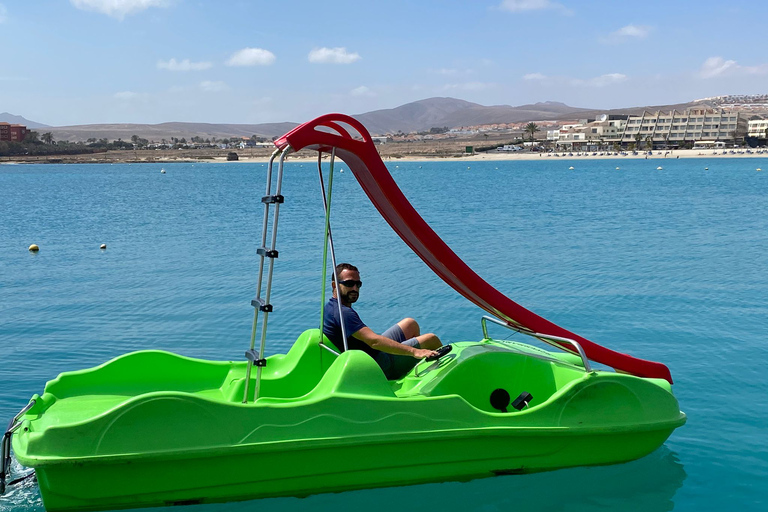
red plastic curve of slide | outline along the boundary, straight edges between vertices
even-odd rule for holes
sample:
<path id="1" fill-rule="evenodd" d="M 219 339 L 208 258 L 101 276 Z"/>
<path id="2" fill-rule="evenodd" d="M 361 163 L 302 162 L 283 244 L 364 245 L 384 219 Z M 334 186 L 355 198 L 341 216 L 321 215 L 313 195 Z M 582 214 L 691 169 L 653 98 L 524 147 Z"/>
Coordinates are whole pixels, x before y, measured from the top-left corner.
<path id="1" fill-rule="evenodd" d="M 574 339 L 581 345 L 589 359 L 623 372 L 642 377 L 661 378 L 672 383 L 670 371 L 664 364 L 641 359 L 603 347 L 563 328 L 539 316 L 513 301 L 485 281 L 451 250 L 414 209 L 397 185 L 381 159 L 369 134 L 362 124 L 353 118 L 342 114 L 327 114 L 297 127 L 275 141 L 276 147 L 283 149 L 289 145 L 295 152 L 305 148 L 328 153 L 336 147 L 336 155 L 346 163 L 378 211 L 401 238 L 443 281 L 480 308 L 515 327 L 520 327 L 538 333 Z M 574 352 L 573 346 L 565 344 L 561 348 Z"/>

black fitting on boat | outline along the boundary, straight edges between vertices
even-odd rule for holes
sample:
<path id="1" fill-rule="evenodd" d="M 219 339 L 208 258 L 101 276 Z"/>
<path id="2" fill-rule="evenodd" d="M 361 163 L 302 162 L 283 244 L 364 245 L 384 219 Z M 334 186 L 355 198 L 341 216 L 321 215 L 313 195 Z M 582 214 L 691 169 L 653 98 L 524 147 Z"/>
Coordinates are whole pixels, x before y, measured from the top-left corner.
<path id="1" fill-rule="evenodd" d="M 248 360 L 252 362 L 254 366 L 261 367 L 266 367 L 267 360 L 263 358 L 260 358 L 260 355 L 258 351 L 254 349 L 250 349 L 245 352 L 245 356 Z"/>
<path id="2" fill-rule="evenodd" d="M 261 298 L 258 298 L 251 301 L 251 305 L 254 307 L 258 307 L 260 311 L 269 313 L 273 311 L 273 307 L 271 304 L 267 304 L 265 300 Z"/>
<path id="3" fill-rule="evenodd" d="M 263 196 L 261 200 L 262 203 L 269 204 L 280 204 L 284 203 L 284 197 L 285 196 L 277 194 L 279 195 L 273 195 Z"/>
<path id="4" fill-rule="evenodd" d="M 512 407 L 518 410 L 522 410 L 524 407 L 528 407 L 533 398 L 531 394 L 527 392 L 522 392 L 512 403 Z"/>
<path id="5" fill-rule="evenodd" d="M 257 249 L 257 254 L 260 255 L 270 258 L 278 258 L 278 251 L 276 250 L 267 250 L 266 247 L 261 247 Z"/>
<path id="6" fill-rule="evenodd" d="M 490 403 L 493 408 L 505 413 L 508 412 L 507 409 L 511 398 L 509 394 L 506 390 L 502 388 L 498 388 L 493 391 L 490 396 Z"/>

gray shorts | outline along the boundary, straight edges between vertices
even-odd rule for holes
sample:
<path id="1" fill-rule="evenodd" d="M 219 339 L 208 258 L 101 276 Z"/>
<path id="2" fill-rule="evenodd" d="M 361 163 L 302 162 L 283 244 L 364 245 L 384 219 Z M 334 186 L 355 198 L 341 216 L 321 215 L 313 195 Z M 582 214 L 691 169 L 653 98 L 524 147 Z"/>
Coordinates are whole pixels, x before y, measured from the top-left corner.
<path id="1" fill-rule="evenodd" d="M 384 352 L 380 352 L 376 355 L 375 359 L 384 372 L 388 380 L 392 380 L 399 379 L 406 375 L 416 364 L 419 360 L 411 356 L 389 354 Z M 382 333 L 382 335 L 403 344 L 416 348 L 421 348 L 417 338 L 411 338 L 406 340 L 403 332 L 399 325 L 396 324 L 391 327 Z"/>

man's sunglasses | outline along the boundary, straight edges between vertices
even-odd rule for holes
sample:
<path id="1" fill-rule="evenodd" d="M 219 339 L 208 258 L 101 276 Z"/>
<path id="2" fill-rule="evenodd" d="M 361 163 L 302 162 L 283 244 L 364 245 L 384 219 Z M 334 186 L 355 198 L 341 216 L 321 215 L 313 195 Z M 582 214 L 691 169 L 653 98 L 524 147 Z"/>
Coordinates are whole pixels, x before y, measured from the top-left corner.
<path id="1" fill-rule="evenodd" d="M 362 287 L 362 281 L 358 280 L 342 280 L 344 281 L 339 281 L 339 285 L 340 284 L 350 288 L 356 285 L 358 288 Z"/>

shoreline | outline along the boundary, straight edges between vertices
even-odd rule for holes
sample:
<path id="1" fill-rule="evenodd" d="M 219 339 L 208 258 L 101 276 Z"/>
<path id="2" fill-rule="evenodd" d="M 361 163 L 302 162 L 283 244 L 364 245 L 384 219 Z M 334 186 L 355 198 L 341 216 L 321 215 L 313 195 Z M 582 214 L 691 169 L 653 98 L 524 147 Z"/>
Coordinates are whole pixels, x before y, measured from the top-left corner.
<path id="1" fill-rule="evenodd" d="M 470 162 L 487 161 L 575 160 L 612 160 L 633 159 L 662 160 L 714 158 L 768 158 L 768 149 L 764 150 L 757 149 L 721 150 L 677 149 L 679 150 L 653 151 L 651 155 L 646 152 L 622 152 L 618 153 L 610 152 L 567 152 L 545 153 L 523 151 L 517 152 L 493 152 L 444 156 L 422 155 L 406 155 L 395 157 L 382 155 L 383 162 L 427 162 L 460 161 Z M 109 158 L 94 158 L 90 155 L 85 156 L 79 155 L 74 157 L 60 156 L 53 156 L 49 158 L 39 157 L 35 159 L 11 159 L 0 161 L 0 165 L 55 164 L 89 163 L 100 164 L 155 164 L 192 163 L 268 163 L 271 157 L 265 155 L 251 156 L 244 155 L 234 162 L 222 157 L 208 157 L 182 156 L 170 158 L 159 158 L 143 159 L 115 154 Z M 287 156 L 286 161 L 306 163 L 317 161 L 316 156 L 307 156 L 300 154 Z"/>

